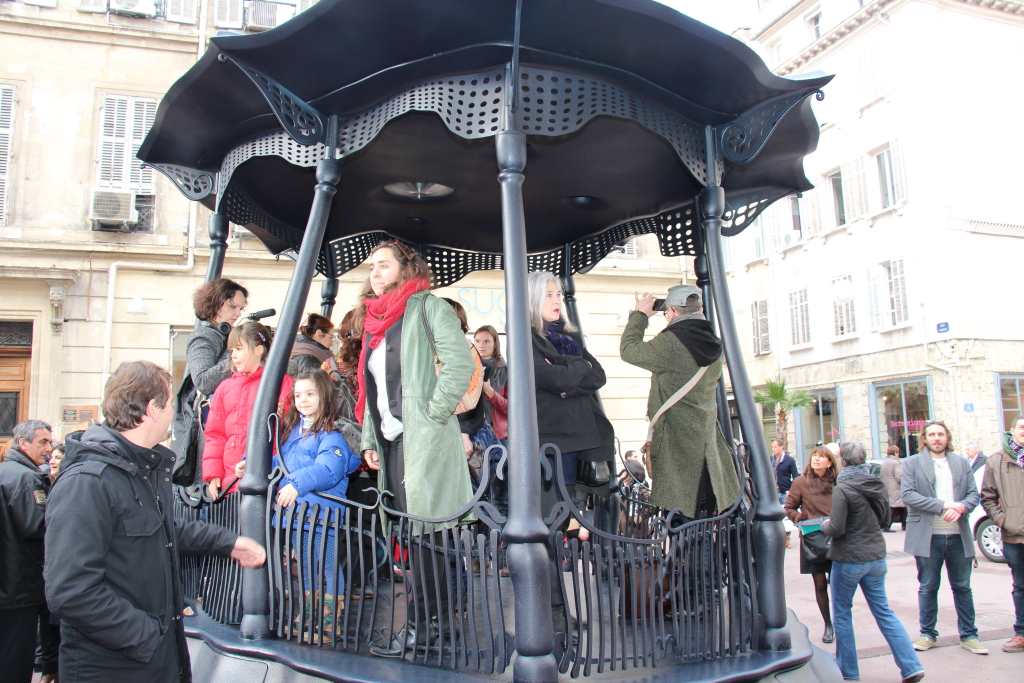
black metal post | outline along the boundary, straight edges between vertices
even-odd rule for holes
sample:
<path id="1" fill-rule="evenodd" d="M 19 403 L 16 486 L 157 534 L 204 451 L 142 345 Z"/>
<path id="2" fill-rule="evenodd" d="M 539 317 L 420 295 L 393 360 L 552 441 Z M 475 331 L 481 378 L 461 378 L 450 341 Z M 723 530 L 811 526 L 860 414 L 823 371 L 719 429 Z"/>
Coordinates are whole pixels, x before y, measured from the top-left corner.
<path id="1" fill-rule="evenodd" d="M 515 600 L 516 659 L 513 666 L 514 680 L 518 683 L 555 683 L 558 677 L 556 661 L 552 653 L 554 641 L 550 578 L 546 548 L 548 533 L 541 514 L 541 475 L 527 281 L 528 270 L 522 188 L 526 158 L 526 139 L 523 133 L 512 130 L 509 100 L 511 94 L 507 88 L 502 130 L 495 137 L 501 195 L 504 250 L 504 268 L 507 303 L 507 339 L 509 402 L 509 515 L 501 538 L 508 543 L 507 560 L 511 575 Z"/>
<path id="2" fill-rule="evenodd" d="M 705 127 L 708 154 L 708 184 L 699 197 L 704 241 L 710 267 L 710 283 L 719 312 L 718 319 L 725 350 L 726 358 L 745 441 L 750 449 L 749 467 L 756 494 L 752 535 L 756 560 L 758 605 L 766 623 L 758 649 L 774 651 L 791 650 L 791 638 L 787 627 L 787 614 L 783 576 L 785 536 L 782 523 L 784 513 L 776 493 L 777 489 L 763 438 L 760 417 L 743 361 L 726 278 L 721 239 L 722 216 L 725 209 L 725 192 L 718 184 L 716 169 L 717 153 L 713 126 Z"/>
<path id="3" fill-rule="evenodd" d="M 697 285 L 702 291 L 702 298 L 705 316 L 714 330 L 715 324 L 715 310 L 713 294 L 711 287 L 706 255 L 702 253 L 696 256 L 694 262 L 694 271 L 697 278 Z M 725 378 L 723 374 L 719 381 L 716 393 L 718 420 L 724 436 L 731 452 L 733 449 L 734 438 L 727 396 Z"/>
<path id="4" fill-rule="evenodd" d="M 208 229 L 211 251 L 206 280 L 208 282 L 221 277 L 227 246 L 228 228 L 228 219 L 220 213 L 214 213 L 209 216 Z"/>
<path id="5" fill-rule="evenodd" d="M 291 343 L 272 344 L 257 393 L 247 436 L 247 469 L 239 485 L 242 496 L 239 513 L 241 534 L 251 538 L 266 546 L 265 519 L 267 487 L 272 451 L 268 419 L 276 410 L 281 385 L 291 350 Z M 279 339 L 287 341 L 295 337 L 307 298 L 324 234 L 331 203 L 341 176 L 341 161 L 331 158 L 319 161 L 316 174 L 318 182 L 306 228 L 275 334 Z M 265 639 L 270 637 L 269 620 L 269 575 L 266 563 L 261 569 L 243 569 L 242 595 L 243 615 L 240 627 L 240 636 L 247 639 Z M 328 148 L 334 150 L 336 142 L 332 137 Z M 268 557 L 268 562 L 279 560 Z"/>
<path id="6" fill-rule="evenodd" d="M 329 319 L 331 318 L 333 310 L 339 290 L 339 280 L 336 278 L 328 278 L 322 283 L 321 290 L 321 315 Z"/>

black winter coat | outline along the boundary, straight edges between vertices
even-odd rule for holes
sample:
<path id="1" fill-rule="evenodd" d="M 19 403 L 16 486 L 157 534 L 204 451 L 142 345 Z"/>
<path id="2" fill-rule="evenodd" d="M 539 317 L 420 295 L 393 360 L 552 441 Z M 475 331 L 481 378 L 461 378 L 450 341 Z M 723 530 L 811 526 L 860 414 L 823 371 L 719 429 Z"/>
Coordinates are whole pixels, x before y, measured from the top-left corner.
<path id="1" fill-rule="evenodd" d="M 834 562 L 862 563 L 883 559 L 886 553 L 886 546 L 881 530 L 881 526 L 888 526 L 890 513 L 889 496 L 885 485 L 879 477 L 872 475 L 855 475 L 838 481 L 833 489 L 832 496 L 831 516 L 822 526 L 822 533 L 833 538 L 828 556 Z"/>
<path id="2" fill-rule="evenodd" d="M 610 424 L 601 411 L 594 394 L 606 383 L 606 375 L 600 363 L 584 347 L 579 335 L 572 335 L 580 344 L 583 357 L 561 354 L 549 340 L 535 332 L 532 334 L 539 438 L 540 444 L 553 443 L 563 452 L 581 451 L 580 458 L 587 460 L 611 460 L 613 456 L 613 434 Z"/>
<path id="3" fill-rule="evenodd" d="M 174 518 L 171 483 L 172 453 L 161 445 L 152 450 L 135 445 L 103 424 L 89 428 L 78 440 L 71 439 L 47 506 L 46 564 L 45 569 L 46 595 L 51 612 L 61 619 L 60 677 L 63 682 L 114 681 L 121 683 L 189 683 L 191 670 L 181 614 L 184 607 L 178 555 L 203 554 L 230 555 L 237 534 L 224 528 Z"/>
<path id="4" fill-rule="evenodd" d="M 43 581 L 44 541 L 46 500 L 50 487 L 49 477 L 42 473 L 29 457 L 18 450 L 11 447 L 0 464 L 0 610 L 30 607 L 45 603 Z"/>

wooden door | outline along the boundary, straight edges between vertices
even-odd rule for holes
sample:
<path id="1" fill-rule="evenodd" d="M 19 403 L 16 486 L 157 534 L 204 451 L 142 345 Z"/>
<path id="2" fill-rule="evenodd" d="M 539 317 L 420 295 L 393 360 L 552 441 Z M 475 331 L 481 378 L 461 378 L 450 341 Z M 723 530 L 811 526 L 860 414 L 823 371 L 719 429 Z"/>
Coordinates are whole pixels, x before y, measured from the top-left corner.
<path id="1" fill-rule="evenodd" d="M 28 353 L 10 350 L 0 354 L 0 450 L 5 449 L 12 436 L 13 429 L 16 424 L 28 418 L 29 378 L 31 358 Z"/>

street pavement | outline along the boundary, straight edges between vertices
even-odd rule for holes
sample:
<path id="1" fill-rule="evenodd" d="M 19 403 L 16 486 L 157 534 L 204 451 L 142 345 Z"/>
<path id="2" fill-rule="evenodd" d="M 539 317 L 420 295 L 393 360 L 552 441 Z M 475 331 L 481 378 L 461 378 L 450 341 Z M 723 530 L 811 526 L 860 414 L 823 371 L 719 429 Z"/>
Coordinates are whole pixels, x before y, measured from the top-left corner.
<path id="1" fill-rule="evenodd" d="M 951 591 L 944 572 L 939 595 L 938 631 L 940 635 L 938 648 L 918 653 L 930 683 L 1021 683 L 1024 679 L 1024 653 L 1010 654 L 1002 652 L 1001 645 L 1013 635 L 1014 610 L 1011 595 L 1011 577 L 1007 565 L 990 562 L 979 554 L 977 567 L 972 574 L 972 585 L 979 636 L 991 653 L 986 656 L 976 655 L 960 648 Z M 890 606 L 903 624 L 912 640 L 919 638 L 916 566 L 913 556 L 903 553 L 904 532 L 884 534 L 888 549 L 886 590 Z M 900 675 L 885 640 L 877 628 L 862 594 L 859 590 L 854 599 L 853 614 L 862 683 L 898 683 Z M 824 650 L 834 653 L 834 646 L 819 642 L 825 625 L 817 608 L 811 576 L 799 574 L 799 539 L 794 531 L 791 549 L 786 551 L 786 593 L 788 606 L 808 629 L 813 643 Z"/>

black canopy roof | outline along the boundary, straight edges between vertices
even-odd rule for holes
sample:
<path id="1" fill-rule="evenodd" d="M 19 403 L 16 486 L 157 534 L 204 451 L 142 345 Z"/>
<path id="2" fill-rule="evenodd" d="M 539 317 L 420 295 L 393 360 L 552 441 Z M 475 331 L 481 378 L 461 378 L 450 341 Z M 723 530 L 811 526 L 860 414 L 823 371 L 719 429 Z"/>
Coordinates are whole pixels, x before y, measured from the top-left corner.
<path id="1" fill-rule="evenodd" d="M 344 173 L 331 211 L 319 270 L 333 276 L 358 264 L 381 232 L 418 245 L 433 256 L 458 264 L 444 281 L 478 268 L 501 267 L 500 203 L 494 148 L 498 103 L 509 79 L 517 26 L 515 0 L 323 0 L 278 28 L 260 34 L 214 37 L 206 55 L 169 90 L 158 110 L 156 124 L 139 150 L 139 158 L 176 178 L 179 186 L 212 207 L 215 201 L 231 221 L 250 227 L 274 253 L 297 247 L 312 203 L 315 163 L 325 155 L 323 128 L 328 116 L 339 116 Z M 571 273 L 586 268 L 631 234 L 657 232 L 664 254 L 694 253 L 692 201 L 707 182 L 705 126 L 712 126 L 726 154 L 719 168 L 736 232 L 774 199 L 811 188 L 802 170 L 802 157 L 817 146 L 817 128 L 807 97 L 830 80 L 829 75 L 797 80 L 779 78 L 744 44 L 651 0 L 522 0 L 516 126 L 529 135 L 524 190 L 528 246 L 536 265 Z M 385 192 L 384 186 L 395 182 L 434 182 L 454 188 L 452 195 L 430 199 L 401 198 Z M 290 119 L 298 131 L 298 142 L 281 129 Z M 563 259 L 566 244 L 574 244 L 571 263 Z M 206 172 L 206 192 L 196 180 L 196 172 Z"/>

